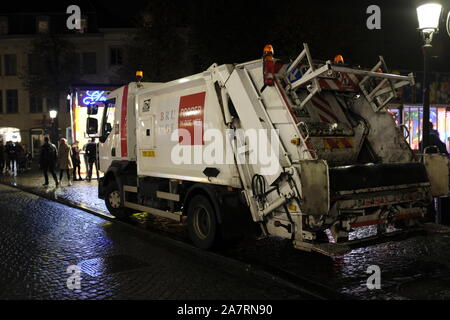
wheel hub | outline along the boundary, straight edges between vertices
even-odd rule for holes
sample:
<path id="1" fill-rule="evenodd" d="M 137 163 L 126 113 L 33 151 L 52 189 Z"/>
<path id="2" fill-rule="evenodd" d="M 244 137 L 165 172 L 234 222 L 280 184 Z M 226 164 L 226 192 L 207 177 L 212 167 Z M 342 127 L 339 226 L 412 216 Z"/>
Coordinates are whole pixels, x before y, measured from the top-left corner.
<path id="1" fill-rule="evenodd" d="M 209 215 L 207 211 L 202 207 L 198 207 L 195 212 L 194 219 L 194 225 L 195 231 L 197 234 L 199 238 L 203 239 L 207 238 L 211 231 L 211 220 Z"/>
<path id="2" fill-rule="evenodd" d="M 109 196 L 109 202 L 112 208 L 116 209 L 120 208 L 121 203 L 121 199 L 119 191 L 116 190 L 116 191 L 111 192 Z"/>

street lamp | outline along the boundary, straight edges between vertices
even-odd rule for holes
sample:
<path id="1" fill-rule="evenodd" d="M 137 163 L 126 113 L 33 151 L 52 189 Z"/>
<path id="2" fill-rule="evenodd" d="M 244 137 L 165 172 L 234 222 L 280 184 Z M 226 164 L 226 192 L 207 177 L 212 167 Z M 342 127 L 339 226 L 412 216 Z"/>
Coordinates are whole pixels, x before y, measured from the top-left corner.
<path id="1" fill-rule="evenodd" d="M 54 143 L 56 139 L 55 121 L 55 120 L 57 117 L 58 111 L 53 109 L 54 110 L 49 110 L 49 115 L 51 119 L 52 129 L 52 135 L 51 139 Z"/>
<path id="2" fill-rule="evenodd" d="M 429 69 L 429 51 L 432 46 L 433 35 L 439 31 L 439 22 L 442 9 L 442 5 L 434 0 L 429 2 L 422 2 L 417 8 L 417 13 L 419 25 L 419 30 L 421 31 L 424 41 L 423 49 L 424 59 L 424 69 L 423 92 L 423 102 L 422 145 L 422 153 L 429 144 L 429 138 L 430 128 L 429 124 L 430 114 L 430 106 L 429 83 L 428 75 Z"/>
<path id="3" fill-rule="evenodd" d="M 446 22 L 446 26 L 448 35 L 450 36 L 450 11 L 449 11 Z"/>
<path id="4" fill-rule="evenodd" d="M 56 110 L 50 110 L 49 113 L 49 115 L 52 120 L 53 122 L 54 120 L 57 116 L 58 111 Z"/>

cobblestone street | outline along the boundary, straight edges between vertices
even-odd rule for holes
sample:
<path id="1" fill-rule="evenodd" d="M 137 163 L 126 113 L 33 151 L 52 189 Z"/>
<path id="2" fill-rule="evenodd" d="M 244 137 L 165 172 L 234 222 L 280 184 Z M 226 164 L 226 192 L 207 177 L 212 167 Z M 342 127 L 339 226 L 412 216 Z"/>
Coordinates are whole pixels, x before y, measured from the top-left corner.
<path id="1" fill-rule="evenodd" d="M 245 274 L 241 274 L 216 266 L 212 267 L 207 261 L 152 238 L 142 235 L 123 225 L 110 222 L 82 211 L 12 188 L 0 185 L 0 251 L 2 255 L 0 262 L 0 299 L 298 299 L 302 297 L 268 283 L 261 282 Z M 67 279 L 71 275 L 65 272 L 70 265 L 78 265 L 81 269 L 81 290 L 68 290 Z"/>
<path id="2" fill-rule="evenodd" d="M 107 283 L 107 297 L 158 298 L 148 291 L 154 281 L 163 275 L 169 278 L 169 283 L 174 284 L 177 267 L 171 261 L 178 261 L 182 266 L 186 263 L 179 260 L 196 261 L 191 254 L 186 252 L 180 257 L 178 253 L 160 247 L 154 248 L 155 244 L 140 240 L 133 230 L 127 230 L 124 226 L 49 200 L 53 199 L 89 209 L 110 219 L 103 200 L 97 198 L 97 182 L 75 182 L 72 187 L 46 188 L 42 186 L 43 179 L 38 171 L 33 171 L 17 176 L 2 176 L 0 181 L 45 197 L 46 199 L 29 195 L 14 189 L 2 187 L 0 205 L 10 213 L 1 215 L 10 225 L 19 226 L 31 224 L 25 218 L 36 217 L 44 211 L 45 220 L 39 221 L 45 241 L 37 241 L 36 236 L 31 240 L 27 238 L 22 239 L 10 229 L 4 236 L 13 247 L 5 250 L 22 267 L 26 258 L 14 258 L 13 252 L 23 252 L 21 242 L 32 241 L 33 246 L 45 251 L 43 257 L 33 257 L 48 264 L 58 278 L 45 274 L 46 278 L 52 279 L 53 286 L 64 285 L 67 275 L 64 268 L 71 264 L 83 264 L 86 272 L 84 285 L 93 284 L 80 295 L 65 289 L 54 296 L 48 292 L 46 297 L 101 297 L 96 286 Z M 294 249 L 289 241 L 271 238 L 258 241 L 248 240 L 236 246 L 222 248 L 215 253 L 249 265 L 261 266 L 264 270 L 277 273 L 281 271 L 294 279 L 323 286 L 328 290 L 364 299 L 450 299 L 450 256 L 448 248 L 450 233 L 432 232 L 358 249 L 341 257 L 331 258 Z M 180 240 L 191 247 L 186 230 L 182 225 L 141 213 L 133 216 L 131 223 L 149 234 L 159 234 L 164 238 Z M 137 281 L 140 271 L 112 272 L 103 273 L 97 270 L 101 264 L 113 264 L 112 271 L 124 260 L 130 260 L 129 264 L 138 266 L 138 270 L 153 270 L 150 266 L 165 268 L 165 263 L 169 263 L 168 272 L 144 274 Z M 382 273 L 382 290 L 368 290 L 366 283 L 368 277 L 367 268 L 372 265 L 380 266 Z M 7 273 L 9 287 L 23 276 L 37 277 L 30 269 Z M 238 292 L 236 297 L 273 297 L 274 290 Z M 50 253 L 42 249 L 48 243 L 50 248 L 64 244 L 62 251 L 71 254 Z M 206 266 L 201 266 L 202 277 L 210 274 L 212 283 L 217 283 L 214 272 Z M 138 289 L 138 293 L 128 293 L 127 289 L 120 289 L 124 282 Z M 234 294 L 212 290 L 213 297 L 224 298 Z M 47 243 L 50 231 L 59 234 L 55 242 Z M 59 267 L 45 260 L 45 256 L 58 258 Z M 16 294 L 6 293 L 5 297 L 20 297 L 21 288 Z M 125 274 L 133 275 L 133 281 L 124 280 Z M 196 293 L 199 298 L 208 298 L 206 293 Z M 184 297 L 183 293 L 173 293 L 173 298 Z M 30 238 L 31 234 L 21 230 L 19 233 Z M 372 233 L 372 229 L 366 228 L 361 233 Z M 10 219 L 17 212 L 19 220 Z M 283 293 L 287 298 L 293 295 Z M 155 261 L 154 256 L 162 257 Z M 26 254 L 35 254 L 33 250 Z M 148 264 L 142 268 L 142 262 Z M 12 245 L 10 238 L 15 240 Z"/>

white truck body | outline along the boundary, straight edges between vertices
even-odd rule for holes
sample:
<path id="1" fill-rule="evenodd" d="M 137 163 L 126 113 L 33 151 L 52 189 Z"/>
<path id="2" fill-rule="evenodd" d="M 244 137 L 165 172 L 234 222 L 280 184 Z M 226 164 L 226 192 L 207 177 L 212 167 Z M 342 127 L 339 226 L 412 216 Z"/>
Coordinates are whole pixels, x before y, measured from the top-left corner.
<path id="1" fill-rule="evenodd" d="M 440 167 L 429 170 L 429 160 L 424 164 L 415 156 L 385 107 L 397 88 L 414 82 L 413 77 L 388 74 L 383 59 L 371 70 L 354 69 L 328 62 L 321 64 L 313 63 L 306 44 L 304 50 L 291 65 L 278 63 L 274 85 L 266 86 L 264 76 L 265 60 L 257 60 L 238 65 L 213 65 L 205 72 L 166 83 L 131 83 L 110 93 L 106 102 L 105 115 L 114 108 L 114 120 L 103 118 L 99 151 L 100 168 L 106 175 L 99 183 L 99 196 L 104 197 L 112 214 L 121 215 L 128 208 L 178 220 L 187 214 L 191 237 L 196 244 L 207 249 L 213 245 L 219 225 L 225 238 L 249 220 L 258 226 L 263 235 L 274 235 L 292 240 L 296 248 L 333 255 L 349 251 L 351 240 L 342 244 L 330 243 L 318 238 L 326 230 L 330 230 L 335 240 L 347 239 L 349 232 L 366 225 L 378 225 L 381 234 L 388 224 L 409 221 L 403 226 L 411 226 L 424 216 L 433 196 L 448 196 L 448 162 L 439 155 L 433 155 Z M 257 132 L 260 144 L 252 144 L 247 138 L 239 140 L 240 130 Z M 262 148 L 266 162 L 254 157 Z M 433 194 L 431 186 L 436 183 L 441 194 Z M 300 77 L 292 79 L 292 71 L 300 71 Z M 194 134 L 192 140 L 183 136 L 181 132 Z M 223 157 L 217 157 L 217 149 L 225 152 Z M 214 139 L 214 133 L 221 133 L 221 139 Z M 202 226 L 215 234 L 201 231 Z M 190 157 L 176 157 L 182 153 Z"/>

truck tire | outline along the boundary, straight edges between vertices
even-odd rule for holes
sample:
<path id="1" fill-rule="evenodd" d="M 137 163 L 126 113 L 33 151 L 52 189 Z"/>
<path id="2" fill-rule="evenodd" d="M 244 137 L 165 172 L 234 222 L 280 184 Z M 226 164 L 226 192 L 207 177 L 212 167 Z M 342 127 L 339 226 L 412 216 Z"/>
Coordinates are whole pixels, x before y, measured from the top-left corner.
<path id="1" fill-rule="evenodd" d="M 205 250 L 213 247 L 216 243 L 218 236 L 218 228 L 216 215 L 213 207 L 208 198 L 202 195 L 196 195 L 189 204 L 187 218 L 189 236 L 192 242 L 198 247 Z"/>
<path id="2" fill-rule="evenodd" d="M 110 182 L 107 187 L 105 195 L 105 203 L 108 210 L 112 215 L 118 219 L 125 219 L 130 216 L 131 213 L 130 210 L 122 206 L 123 201 L 122 200 L 122 194 L 119 189 L 116 182 Z"/>

